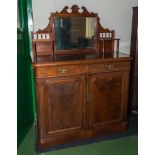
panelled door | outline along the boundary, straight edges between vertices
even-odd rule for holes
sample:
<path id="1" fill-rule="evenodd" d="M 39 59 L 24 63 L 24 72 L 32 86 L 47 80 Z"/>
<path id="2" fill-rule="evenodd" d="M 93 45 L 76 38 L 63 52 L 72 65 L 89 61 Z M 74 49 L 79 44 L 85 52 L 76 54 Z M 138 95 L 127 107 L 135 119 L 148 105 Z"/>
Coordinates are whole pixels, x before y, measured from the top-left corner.
<path id="1" fill-rule="evenodd" d="M 79 132 L 86 128 L 87 123 L 86 122 L 86 76 L 84 75 L 77 76 L 79 75 L 75 76 L 59 77 L 54 78 L 38 79 L 36 80 L 37 92 L 37 97 L 38 101 L 37 109 L 39 117 L 38 124 L 40 131 L 39 135 L 43 138 L 57 135 L 56 136 L 70 133 Z"/>
<path id="2" fill-rule="evenodd" d="M 124 77 L 123 72 L 108 72 L 110 73 L 105 73 L 93 74 L 89 75 L 89 83 L 88 81 L 89 87 L 89 94 L 90 96 L 89 103 L 90 101 L 89 106 L 90 111 L 89 118 L 89 126 L 93 128 L 94 127 L 99 127 L 104 125 L 109 124 L 116 122 L 120 122 L 122 120 L 123 110 L 123 103 Z"/>

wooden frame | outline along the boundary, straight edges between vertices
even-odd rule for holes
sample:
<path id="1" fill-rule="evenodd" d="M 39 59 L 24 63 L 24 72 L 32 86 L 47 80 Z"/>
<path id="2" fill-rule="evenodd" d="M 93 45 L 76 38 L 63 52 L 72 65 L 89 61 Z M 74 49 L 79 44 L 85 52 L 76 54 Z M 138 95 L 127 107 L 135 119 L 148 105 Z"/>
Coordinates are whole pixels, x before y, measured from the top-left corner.
<path id="1" fill-rule="evenodd" d="M 47 27 L 41 30 L 41 29 L 34 33 L 32 31 L 32 35 L 33 41 L 32 40 L 33 48 L 33 57 L 34 57 L 36 62 L 37 62 L 37 58 L 40 57 L 49 56 L 51 60 L 52 61 L 53 61 L 55 56 L 62 55 L 66 56 L 84 54 L 91 53 L 95 53 L 96 56 L 103 56 L 103 52 L 109 52 L 109 54 L 113 54 L 115 49 L 114 44 L 115 44 L 115 40 L 117 41 L 117 44 L 116 51 L 119 51 L 119 40 L 120 39 L 115 39 L 115 31 L 114 30 L 110 30 L 107 28 L 103 28 L 100 23 L 100 18 L 99 18 L 97 13 L 92 12 L 90 13 L 83 5 L 81 8 L 82 12 L 78 11 L 81 9 L 76 5 L 74 5 L 70 8 L 71 10 L 71 12 L 68 11 L 69 7 L 67 6 L 66 6 L 59 12 L 51 13 Z M 55 45 L 55 41 L 54 22 L 54 18 L 56 17 L 95 17 L 96 19 L 95 29 L 96 33 L 95 40 L 95 49 L 82 49 L 64 50 L 58 52 L 54 47 Z"/>

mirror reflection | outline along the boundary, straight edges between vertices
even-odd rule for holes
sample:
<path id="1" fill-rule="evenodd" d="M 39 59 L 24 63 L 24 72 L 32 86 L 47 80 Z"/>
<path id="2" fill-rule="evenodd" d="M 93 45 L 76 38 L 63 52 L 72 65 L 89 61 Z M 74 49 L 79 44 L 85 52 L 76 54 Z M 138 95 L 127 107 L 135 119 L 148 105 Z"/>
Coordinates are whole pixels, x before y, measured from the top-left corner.
<path id="1" fill-rule="evenodd" d="M 94 49 L 95 47 L 95 18 L 93 17 L 56 17 L 54 18 L 54 22 L 55 38 L 56 38 L 55 42 L 55 46 L 56 50 L 63 50 L 82 49 Z"/>

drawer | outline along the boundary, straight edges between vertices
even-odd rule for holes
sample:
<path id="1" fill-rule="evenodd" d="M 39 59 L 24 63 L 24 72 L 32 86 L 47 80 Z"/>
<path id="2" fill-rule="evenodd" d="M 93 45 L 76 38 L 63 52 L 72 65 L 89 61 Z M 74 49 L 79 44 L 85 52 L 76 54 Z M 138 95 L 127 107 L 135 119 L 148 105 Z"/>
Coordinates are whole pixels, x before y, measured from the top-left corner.
<path id="1" fill-rule="evenodd" d="M 118 63 L 111 62 L 111 63 L 109 62 L 107 63 L 92 64 L 89 64 L 88 67 L 88 73 L 93 73 L 104 72 L 119 71 L 126 70 L 130 70 L 130 62 L 118 62 L 120 63 L 116 62 Z"/>
<path id="2" fill-rule="evenodd" d="M 50 77 L 63 76 L 72 75 L 85 74 L 87 73 L 87 69 L 86 65 L 64 65 L 62 66 L 52 66 L 40 67 L 35 69 L 35 76 L 38 77 Z"/>

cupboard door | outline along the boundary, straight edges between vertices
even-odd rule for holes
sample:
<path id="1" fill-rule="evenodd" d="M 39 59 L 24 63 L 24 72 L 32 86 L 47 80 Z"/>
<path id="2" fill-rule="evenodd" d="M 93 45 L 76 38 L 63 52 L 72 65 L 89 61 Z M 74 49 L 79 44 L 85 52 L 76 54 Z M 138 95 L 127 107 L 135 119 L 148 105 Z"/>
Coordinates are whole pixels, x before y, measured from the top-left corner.
<path id="1" fill-rule="evenodd" d="M 97 127 L 103 125 L 119 122 L 121 122 L 123 115 L 123 94 L 126 93 L 126 89 L 124 89 L 124 76 L 123 72 L 109 72 L 111 73 L 107 73 L 93 74 L 89 76 L 89 94 L 91 99 L 89 100 L 90 102 L 90 121 L 89 123 L 91 127 Z"/>
<path id="2" fill-rule="evenodd" d="M 39 109 L 38 116 L 39 121 L 38 123 L 40 131 L 41 138 L 48 137 L 57 135 L 61 135 L 69 133 L 77 132 L 83 130 L 86 126 L 86 77 L 84 76 L 68 76 L 66 77 L 48 78 L 41 82 L 44 84 L 42 85 L 43 89 L 43 97 L 41 98 L 42 95 L 38 96 L 40 99 L 37 104 Z M 40 82 L 38 78 L 37 83 L 39 87 Z M 38 90 L 42 90 L 40 86 Z"/>

